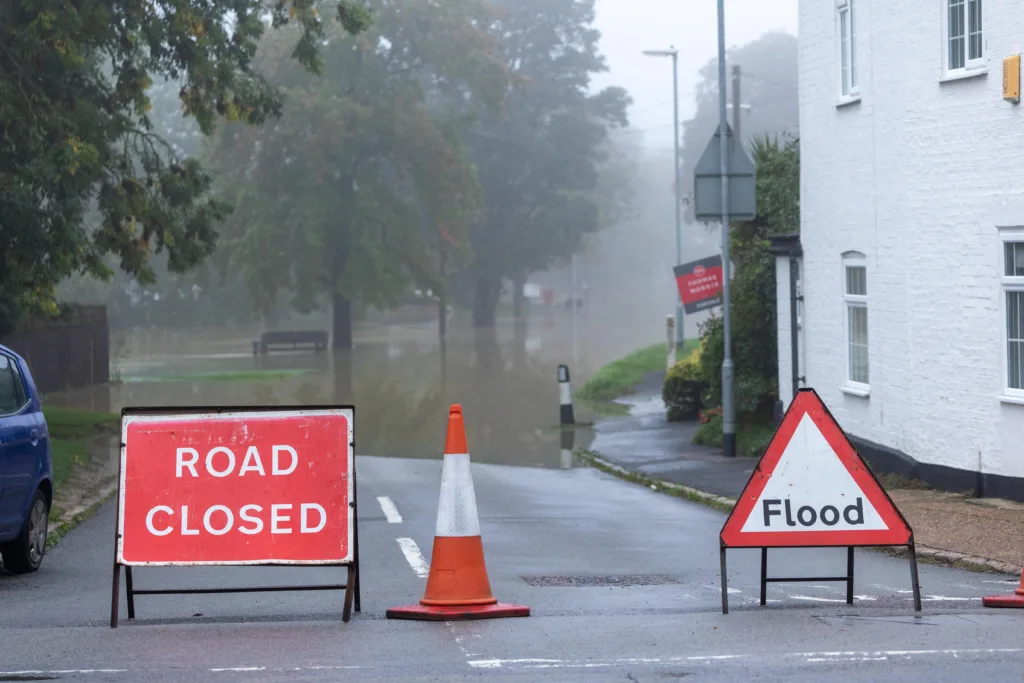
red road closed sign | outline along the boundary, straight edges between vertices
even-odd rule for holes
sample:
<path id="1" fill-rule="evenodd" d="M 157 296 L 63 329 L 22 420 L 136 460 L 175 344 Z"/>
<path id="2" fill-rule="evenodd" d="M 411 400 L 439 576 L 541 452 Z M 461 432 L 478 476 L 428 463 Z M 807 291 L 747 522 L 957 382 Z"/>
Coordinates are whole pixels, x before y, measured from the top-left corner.
<path id="1" fill-rule="evenodd" d="M 287 410 L 244 410 L 220 412 L 126 412 L 123 416 L 117 554 L 117 563 L 128 566 L 173 565 L 348 564 L 354 560 L 354 488 L 353 411 L 349 408 L 311 408 Z"/>

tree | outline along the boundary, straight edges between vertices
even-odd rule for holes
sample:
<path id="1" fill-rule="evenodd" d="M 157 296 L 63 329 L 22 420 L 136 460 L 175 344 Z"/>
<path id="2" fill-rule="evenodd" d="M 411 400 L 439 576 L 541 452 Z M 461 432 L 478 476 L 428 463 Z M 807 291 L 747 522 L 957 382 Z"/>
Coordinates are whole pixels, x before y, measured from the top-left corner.
<path id="1" fill-rule="evenodd" d="M 170 269 L 179 273 L 198 263 L 214 249 L 216 223 L 226 215 L 229 207 L 209 196 L 210 178 L 195 160 L 181 160 L 152 127 L 147 89 L 155 78 L 182 79 L 179 97 L 205 134 L 211 131 L 219 115 L 259 124 L 279 114 L 281 103 L 277 93 L 250 68 L 256 45 L 268 26 L 299 25 L 293 55 L 305 67 L 315 71 L 320 67 L 317 45 L 327 26 L 310 0 L 279 0 L 265 24 L 266 5 L 260 0 L 131 0 L 116 3 L 12 0 L 0 5 L 0 236 L 5 246 L 0 256 L 0 323 L 10 328 L 28 310 L 56 311 L 55 288 L 63 278 L 80 270 L 105 279 L 113 275 L 103 256 L 115 255 L 121 269 L 142 282 L 152 281 L 151 254 L 166 250 Z M 364 8 L 344 0 L 336 10 L 345 29 L 358 33 L 369 20 Z M 98 211 L 99 224 L 91 229 L 83 219 L 91 206 Z"/>
<path id="2" fill-rule="evenodd" d="M 440 245 L 447 245 L 454 262 L 466 257 L 464 228 L 479 209 L 479 193 L 471 164 L 465 159 L 455 132 L 463 117 L 482 107 L 497 105 L 505 88 L 504 69 L 490 37 L 478 27 L 489 22 L 489 7 L 480 0 L 374 0 L 368 4 L 375 18 L 373 27 L 355 38 L 337 30 L 325 36 L 322 52 L 333 78 L 313 78 L 290 63 L 282 35 L 264 43 L 258 61 L 261 68 L 287 96 L 285 115 L 277 125 L 257 129 L 226 125 L 207 152 L 222 175 L 224 191 L 239 207 L 225 228 L 224 243 L 228 269 L 243 275 L 259 307 L 270 307 L 283 292 L 298 310 L 310 311 L 326 294 L 334 309 L 334 346 L 346 348 L 351 345 L 351 302 L 383 307 L 395 304 L 415 286 L 436 291 L 443 286 L 438 267 Z"/>
<path id="3" fill-rule="evenodd" d="M 742 104 L 750 104 L 749 110 L 741 110 L 741 137 L 745 142 L 762 135 L 798 134 L 799 117 L 798 86 L 798 46 L 796 37 L 777 31 L 768 33 L 756 40 L 728 51 L 727 63 L 741 65 Z M 693 193 L 693 172 L 697 162 L 717 129 L 719 120 L 718 61 L 716 57 L 707 63 L 699 71 L 701 79 L 695 94 L 697 107 L 694 117 L 684 122 L 680 153 L 682 197 Z M 685 209 L 686 221 L 695 221 L 692 201 Z"/>
<path id="4" fill-rule="evenodd" d="M 519 291 L 529 272 L 543 270 L 578 250 L 582 236 L 597 229 L 600 217 L 599 170 L 607 155 L 604 146 L 610 128 L 626 126 L 626 110 L 630 100 L 624 90 L 613 86 L 591 96 L 587 91 L 591 76 L 607 69 L 598 49 L 599 33 L 593 28 L 594 0 L 550 0 L 541 4 L 528 0 L 499 0 L 499 20 L 491 27 L 501 43 L 513 83 L 500 115 L 480 122 L 467 136 L 477 166 L 487 212 L 470 227 L 469 235 L 474 257 L 468 269 L 461 274 L 462 294 L 472 300 L 474 325 L 483 327 L 494 325 L 495 309 L 505 277 L 514 281 Z"/>
<path id="5" fill-rule="evenodd" d="M 758 136 L 751 145 L 752 157 L 757 169 L 756 187 L 758 202 L 757 215 L 753 221 L 733 224 L 730 235 L 736 271 L 732 292 L 732 336 L 734 349 L 736 410 L 739 417 L 755 423 L 769 420 L 777 394 L 777 348 L 775 260 L 766 243 L 769 237 L 797 232 L 799 228 L 800 173 L 799 168 L 799 139 Z M 702 378 L 710 385 L 710 405 L 717 406 L 721 401 L 721 368 L 723 356 L 724 334 L 721 318 L 715 317 L 707 322 L 703 335 L 705 342 L 701 357 Z"/>

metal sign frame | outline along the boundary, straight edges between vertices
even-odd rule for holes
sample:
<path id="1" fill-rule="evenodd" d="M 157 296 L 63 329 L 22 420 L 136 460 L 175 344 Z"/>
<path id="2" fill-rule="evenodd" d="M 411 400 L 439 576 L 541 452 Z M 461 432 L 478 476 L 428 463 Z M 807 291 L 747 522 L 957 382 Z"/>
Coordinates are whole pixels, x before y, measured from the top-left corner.
<path id="1" fill-rule="evenodd" d="M 906 547 L 908 551 L 914 606 L 915 611 L 921 611 L 921 597 L 913 530 L 875 475 L 854 448 L 845 432 L 813 388 L 801 388 L 790 404 L 782 420 L 726 520 L 720 533 L 720 566 L 722 601 L 722 614 L 728 614 L 728 591 L 727 550 L 742 548 L 761 549 L 760 576 L 760 605 L 766 605 L 768 583 L 794 582 L 844 582 L 847 586 L 846 604 L 853 604 L 854 570 L 854 547 Z M 731 526 L 745 522 L 762 491 L 767 480 L 762 468 L 767 460 L 773 472 L 792 436 L 792 427 L 782 443 L 779 435 L 790 422 L 800 420 L 811 411 L 803 404 L 814 400 L 826 419 L 835 427 L 832 439 L 822 433 L 845 466 L 844 458 L 858 460 L 865 474 L 857 474 L 868 485 L 874 485 L 894 512 L 906 534 L 906 540 L 897 542 L 874 541 L 869 537 L 857 542 L 832 543 L 826 542 L 787 543 L 783 545 L 760 544 L 742 545 L 727 542 L 727 531 Z M 847 547 L 847 571 L 844 577 L 767 577 L 768 548 L 821 548 L 825 547 Z M 831 441 L 840 439 L 842 443 L 844 455 L 840 456 L 838 446 Z M 747 494 L 752 485 L 760 487 L 755 496 Z M 737 522 L 732 521 L 741 507 L 744 517 Z M 884 535 L 884 532 L 868 532 L 859 531 L 847 533 Z M 840 532 L 797 532 L 831 534 Z M 747 532 L 774 534 L 775 532 Z M 793 532 L 779 532 L 789 535 Z"/>
<path id="2" fill-rule="evenodd" d="M 307 405 L 300 406 L 139 407 L 128 407 L 121 410 L 122 424 L 118 481 L 118 505 L 115 524 L 110 621 L 110 628 L 118 627 L 121 569 L 124 568 L 128 619 L 135 619 L 135 595 L 215 594 L 269 592 L 345 591 L 341 621 L 348 623 L 352 612 L 361 613 L 358 526 L 357 484 L 354 430 L 355 408 L 350 405 Z M 343 567 L 347 569 L 347 580 L 342 584 L 174 589 L 135 589 L 132 570 L 134 565 L 123 563 L 121 553 L 123 533 L 122 516 L 124 489 L 126 441 L 123 429 L 125 417 L 148 416 L 175 417 L 185 415 L 202 415 L 219 416 L 232 413 L 275 413 L 328 410 L 348 412 L 350 440 L 347 446 L 351 454 L 350 469 L 349 526 L 351 543 L 350 562 L 308 562 L 212 563 L 146 563 L 137 566 L 184 566 Z"/>

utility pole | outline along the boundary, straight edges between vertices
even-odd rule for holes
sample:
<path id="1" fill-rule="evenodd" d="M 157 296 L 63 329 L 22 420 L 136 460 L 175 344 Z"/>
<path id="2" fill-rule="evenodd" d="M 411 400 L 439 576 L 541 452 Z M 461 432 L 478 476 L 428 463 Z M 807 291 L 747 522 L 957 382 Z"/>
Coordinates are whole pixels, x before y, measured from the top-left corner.
<path id="1" fill-rule="evenodd" d="M 734 65 L 732 71 L 732 90 L 733 112 L 733 134 L 738 144 L 742 144 L 742 137 L 740 132 L 741 116 L 740 118 L 741 104 L 740 92 L 741 90 L 741 67 L 738 65 Z"/>
<path id="2" fill-rule="evenodd" d="M 675 229 L 676 265 L 682 264 L 681 209 L 681 201 L 679 142 L 678 83 L 678 50 L 671 45 L 667 50 L 644 50 L 643 55 L 654 57 L 671 57 L 673 66 L 673 94 L 674 112 L 673 119 L 674 141 L 674 177 Z M 681 350 L 684 342 L 684 308 L 676 290 L 675 342 L 677 349 Z"/>
<path id="3" fill-rule="evenodd" d="M 729 193 L 729 142 L 727 114 L 725 26 L 724 0 L 717 0 L 718 28 L 718 72 L 720 147 L 721 205 L 723 280 L 723 316 L 724 348 L 722 372 L 723 430 L 723 448 L 725 457 L 736 457 L 736 427 L 734 385 L 734 367 L 731 344 L 731 322 L 730 297 L 731 287 Z M 740 106 L 738 96 L 735 101 L 736 116 L 738 119 Z M 734 83 L 734 88 L 739 89 L 738 78 Z"/>

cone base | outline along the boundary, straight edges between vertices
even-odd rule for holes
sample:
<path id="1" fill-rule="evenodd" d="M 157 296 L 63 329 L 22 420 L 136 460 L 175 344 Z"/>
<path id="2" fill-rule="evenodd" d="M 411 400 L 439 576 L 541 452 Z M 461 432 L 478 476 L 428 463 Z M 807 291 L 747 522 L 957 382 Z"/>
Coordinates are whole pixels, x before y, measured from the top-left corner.
<path id="1" fill-rule="evenodd" d="M 1010 594 L 987 596 L 983 598 L 983 605 L 987 607 L 1006 608 L 1024 608 L 1024 595 L 1018 593 Z"/>
<path id="2" fill-rule="evenodd" d="M 464 606 L 429 606 L 420 604 L 391 608 L 386 611 L 386 617 L 390 619 L 422 620 L 431 621 L 446 621 L 469 620 L 497 618 L 526 617 L 530 616 L 530 608 L 526 606 L 501 603 L 488 605 Z"/>

